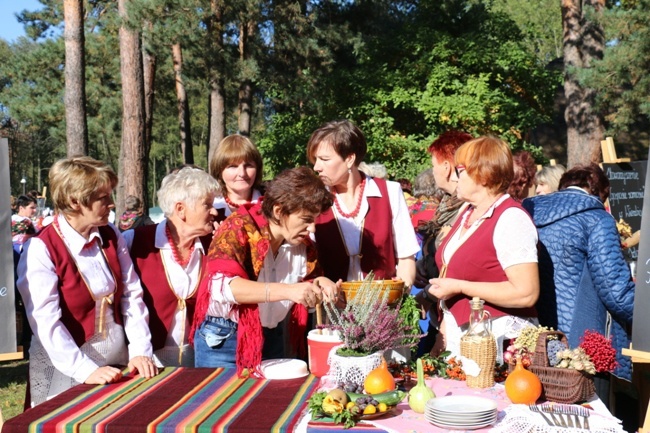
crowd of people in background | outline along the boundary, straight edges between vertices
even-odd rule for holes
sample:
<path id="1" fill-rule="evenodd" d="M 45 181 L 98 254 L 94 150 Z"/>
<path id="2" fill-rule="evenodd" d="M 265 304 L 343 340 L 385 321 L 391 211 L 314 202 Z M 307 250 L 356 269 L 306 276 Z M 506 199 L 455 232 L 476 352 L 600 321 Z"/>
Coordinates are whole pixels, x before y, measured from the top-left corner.
<path id="1" fill-rule="evenodd" d="M 564 331 L 573 347 L 586 328 L 612 336 L 617 353 L 629 344 L 635 286 L 621 251 L 615 222 L 603 205 L 609 194 L 609 182 L 597 164 L 566 169 L 558 164 L 539 168 L 529 151 L 512 153 L 508 144 L 494 136 L 474 137 L 462 131 L 443 132 L 428 148 L 432 165 L 411 181 L 396 175 L 393 182 L 382 163 L 365 163 L 367 144 L 361 129 L 347 119 L 325 123 L 313 132 L 304 149 L 312 167 L 290 168 L 263 184 L 263 157 L 249 138 L 237 134 L 225 137 L 209 163 L 209 172 L 194 166 L 179 167 L 164 177 L 156 196 L 165 218 L 154 225 L 137 196 L 126 197 L 126 209 L 115 225 L 109 223 L 117 177 L 108 165 L 88 157 L 66 158 L 55 163 L 49 174 L 50 200 L 55 209 L 47 224 L 37 219 L 38 197 L 23 194 L 15 200 L 12 230 L 17 258 L 17 284 L 32 331 L 27 405 L 36 405 L 78 383 L 113 383 L 123 374 L 115 365 L 124 365 L 148 378 L 165 366 L 236 367 L 239 373 L 254 371 L 263 359 L 305 355 L 305 333 L 309 310 L 320 302 L 337 299 L 342 281 L 362 280 L 372 270 L 378 279 L 401 279 L 428 313 L 417 355 L 447 351 L 458 355 L 460 337 L 468 328 L 470 298 L 479 296 L 492 316 L 499 360 L 504 346 L 525 327 L 540 324 Z M 630 380 L 630 362 L 620 357 L 616 375 Z"/>

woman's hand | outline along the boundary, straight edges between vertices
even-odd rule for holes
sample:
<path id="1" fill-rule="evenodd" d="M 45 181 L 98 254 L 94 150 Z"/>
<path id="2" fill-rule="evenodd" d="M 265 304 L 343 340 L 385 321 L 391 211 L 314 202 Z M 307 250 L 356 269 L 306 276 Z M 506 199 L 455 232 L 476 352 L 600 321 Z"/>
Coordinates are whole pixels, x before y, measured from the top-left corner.
<path id="1" fill-rule="evenodd" d="M 443 300 L 447 300 L 455 295 L 462 293 L 460 285 L 460 280 L 449 278 L 434 278 L 429 280 L 430 286 L 428 289 L 428 293 L 433 297 Z"/>
<path id="2" fill-rule="evenodd" d="M 152 378 L 158 374 L 158 369 L 152 359 L 148 357 L 144 356 L 136 356 L 129 361 L 128 367 L 131 372 L 137 371 L 141 377 L 146 378 Z"/>
<path id="3" fill-rule="evenodd" d="M 318 293 L 320 301 L 333 302 L 337 300 L 341 287 L 342 280 L 340 279 L 335 283 L 329 279 L 325 277 L 319 277 L 314 280 L 314 285 L 318 289 Z"/>
<path id="4" fill-rule="evenodd" d="M 105 366 L 97 369 L 85 380 L 84 384 L 103 384 L 112 383 L 116 382 L 122 378 L 122 371 L 117 368 L 109 366 Z"/>
<path id="5" fill-rule="evenodd" d="M 292 297 L 290 300 L 298 304 L 300 304 L 308 308 L 312 308 L 320 302 L 321 289 L 311 282 L 299 282 L 291 285 L 294 290 L 293 291 Z"/>

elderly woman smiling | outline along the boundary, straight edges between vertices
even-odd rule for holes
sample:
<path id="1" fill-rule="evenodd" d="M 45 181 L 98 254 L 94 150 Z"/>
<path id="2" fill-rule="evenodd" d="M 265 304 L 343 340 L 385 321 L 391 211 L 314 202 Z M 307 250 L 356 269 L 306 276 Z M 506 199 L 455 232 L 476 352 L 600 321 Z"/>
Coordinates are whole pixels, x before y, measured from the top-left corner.
<path id="1" fill-rule="evenodd" d="M 440 272 L 440 278 L 431 279 L 429 293 L 440 300 L 444 315 L 441 330 L 444 346 L 454 354 L 459 354 L 460 338 L 467 328 L 470 313 L 469 300 L 473 297 L 479 297 L 486 301 L 485 307 L 491 314 L 493 319 L 492 328 L 497 340 L 497 359 L 501 359 L 504 339 L 516 337 L 522 328 L 538 322 L 534 306 L 539 294 L 539 275 L 537 261 L 537 233 L 531 218 L 515 200 L 505 193 L 513 177 L 514 172 L 511 152 L 507 144 L 499 138 L 486 136 L 471 140 L 462 145 L 455 154 L 456 174 L 458 179 L 457 196 L 470 204 L 454 224 L 436 252 L 436 259 Z"/>
<path id="2" fill-rule="evenodd" d="M 112 169 L 102 162 L 88 157 L 75 157 L 57 161 L 50 170 L 49 183 L 56 212 L 53 223 L 29 240 L 19 262 L 17 286 L 25 303 L 26 311 L 34 336 L 30 350 L 29 376 L 32 407 L 79 383 L 102 384 L 117 382 L 122 376 L 122 371 L 114 366 L 128 364 L 131 370 L 136 370 L 144 377 L 152 377 L 158 373 L 151 357 L 152 350 L 147 322 L 147 310 L 142 299 L 142 288 L 133 267 L 124 239 L 116 227 L 108 223 L 109 213 L 114 208 L 112 193 L 117 183 L 117 176 Z"/>
<path id="3" fill-rule="evenodd" d="M 188 339 L 200 277 L 205 269 L 206 255 L 212 237 L 213 225 L 217 212 L 213 205 L 213 201 L 220 191 L 217 181 L 201 169 L 186 167 L 165 177 L 158 192 L 158 201 L 166 218 L 157 225 L 144 226 L 125 232 L 136 271 L 141 279 L 144 292 L 144 299 L 150 313 L 149 326 L 151 331 L 154 354 L 160 364 L 167 366 L 194 366 L 194 353 Z"/>

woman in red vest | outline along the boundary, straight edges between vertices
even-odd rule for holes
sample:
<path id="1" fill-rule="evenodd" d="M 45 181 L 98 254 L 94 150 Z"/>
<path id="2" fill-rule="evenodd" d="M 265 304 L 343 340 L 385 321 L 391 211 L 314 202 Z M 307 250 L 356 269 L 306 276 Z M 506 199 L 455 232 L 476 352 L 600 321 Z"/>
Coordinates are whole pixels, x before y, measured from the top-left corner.
<path id="1" fill-rule="evenodd" d="M 307 156 L 322 180 L 334 195 L 334 206 L 322 214 L 317 220 L 315 237 L 321 263 L 326 276 L 334 281 L 363 280 L 370 271 L 374 271 L 377 279 L 389 279 L 396 277 L 404 281 L 406 287 L 411 287 L 415 277 L 415 255 L 420 250 L 406 203 L 399 183 L 370 177 L 359 170 L 359 166 L 366 154 L 366 140 L 359 128 L 347 120 L 328 122 L 311 135 L 307 148 Z"/>
<path id="2" fill-rule="evenodd" d="M 537 233 L 531 218 L 521 206 L 506 193 L 514 174 L 512 155 L 507 143 L 498 138 L 486 136 L 471 140 L 462 145 L 455 154 L 456 174 L 458 179 L 457 196 L 469 204 L 454 224 L 436 252 L 436 261 L 440 270 L 440 278 L 430 279 L 429 294 L 440 300 L 444 315 L 441 327 L 439 346 L 444 347 L 455 355 L 459 354 L 460 338 L 467 329 L 470 313 L 469 299 L 478 297 L 486 301 L 485 309 L 491 313 L 493 332 L 497 340 L 497 359 L 501 361 L 504 340 L 516 337 L 522 328 L 537 323 L 537 315 L 534 306 L 539 294 L 539 277 L 537 261 Z"/>
<path id="3" fill-rule="evenodd" d="M 18 266 L 19 278 L 17 284 L 24 301 L 31 328 L 34 333 L 30 349 L 29 381 L 32 407 L 79 383 L 102 384 L 115 382 L 121 378 L 123 372 L 114 365 L 128 365 L 129 369 L 149 378 L 158 373 L 152 359 L 151 337 L 147 323 L 147 310 L 142 298 L 142 289 L 123 238 L 118 229 L 108 222 L 109 214 L 114 207 L 112 193 L 117 183 L 117 176 L 108 165 L 88 157 L 74 157 L 56 162 L 49 171 L 49 184 L 56 213 L 53 222 L 27 243 Z"/>
<path id="4" fill-rule="evenodd" d="M 197 367 L 221 367 L 236 366 L 239 374 L 245 369 L 256 369 L 263 358 L 276 358 L 275 353 L 279 352 L 281 357 L 284 350 L 283 340 L 274 331 L 290 313 L 289 329 L 290 340 L 299 353 L 304 352 L 307 315 L 306 307 L 311 308 L 323 298 L 330 300 L 336 299 L 339 286 L 322 276 L 315 249 L 309 235 L 313 233 L 315 219 L 323 211 L 331 206 L 331 196 L 317 176 L 307 166 L 283 171 L 269 184 L 264 197 L 258 204 L 242 206 L 221 224 L 214 237 L 208 253 L 208 265 L 199 290 L 192 333 Z"/>
<path id="5" fill-rule="evenodd" d="M 206 262 L 205 258 L 212 237 L 213 225 L 217 212 L 212 205 L 220 190 L 216 180 L 199 168 L 185 167 L 164 177 L 157 195 L 159 205 L 166 217 L 159 224 L 141 227 L 124 232 L 135 268 L 142 282 L 145 302 L 149 311 L 149 323 L 155 360 L 162 366 L 179 366 L 194 367 L 194 352 L 188 341 L 198 287 Z"/>

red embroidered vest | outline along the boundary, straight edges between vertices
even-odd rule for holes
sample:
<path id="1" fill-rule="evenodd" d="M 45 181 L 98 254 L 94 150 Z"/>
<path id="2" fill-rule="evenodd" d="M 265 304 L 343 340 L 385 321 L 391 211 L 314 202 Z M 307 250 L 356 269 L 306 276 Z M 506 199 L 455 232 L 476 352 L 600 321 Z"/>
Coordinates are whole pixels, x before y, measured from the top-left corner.
<path id="1" fill-rule="evenodd" d="M 392 212 L 385 180 L 374 178 L 382 197 L 367 197 L 369 209 L 364 221 L 361 241 L 360 262 L 364 276 L 374 269 L 376 279 L 390 279 L 396 275 L 396 258 L 392 222 Z M 349 258 L 340 229 L 332 209 L 328 209 L 317 218 L 315 235 L 318 252 L 318 258 L 326 276 L 333 281 L 340 279 L 347 281 Z"/>
<path id="2" fill-rule="evenodd" d="M 511 198 L 507 198 L 504 202 L 495 208 L 491 217 L 485 219 L 472 235 L 456 250 L 447 266 L 446 277 L 475 282 L 500 282 L 507 281 L 507 276 L 498 260 L 493 241 L 495 227 L 500 217 L 507 209 L 515 207 L 523 210 L 520 204 Z M 462 295 L 458 295 L 445 301 L 446 306 L 454 316 L 458 325 L 462 326 L 469 321 L 470 314 L 469 297 Z M 523 317 L 537 317 L 537 313 L 534 307 L 524 308 L 506 308 L 493 305 L 486 302 L 484 308 L 489 311 L 493 318 L 509 315 Z M 458 217 L 450 232 L 442 242 L 436 253 L 436 259 L 439 269 L 442 269 L 442 260 L 443 254 L 449 240 L 460 227 L 462 218 Z"/>
<path id="3" fill-rule="evenodd" d="M 155 247 L 155 236 L 157 225 L 141 226 L 134 230 L 134 234 L 131 252 L 135 270 L 140 277 L 143 290 L 143 298 L 149 312 L 149 327 L 151 334 L 153 351 L 163 348 L 170 330 L 173 319 L 179 305 L 179 301 L 169 282 L 159 249 Z M 198 283 L 197 288 L 185 301 L 187 321 L 192 321 L 198 289 Z M 208 250 L 213 235 L 210 234 L 200 238 L 204 251 Z M 200 281 L 206 261 L 205 254 L 202 258 L 200 274 L 197 281 Z"/>
<path id="4" fill-rule="evenodd" d="M 64 242 L 55 229 L 53 223 L 44 229 L 37 235 L 45 244 L 55 267 L 55 271 L 59 278 L 58 282 L 59 302 L 61 310 L 61 321 L 69 332 L 78 346 L 82 346 L 87 340 L 95 334 L 95 311 L 96 303 L 91 294 Z M 123 289 L 122 273 L 117 253 L 117 235 L 111 227 L 103 226 L 98 228 L 102 241 L 101 249 L 115 280 L 116 288 L 112 304 L 115 322 L 122 325 L 122 317 L 120 312 Z"/>

